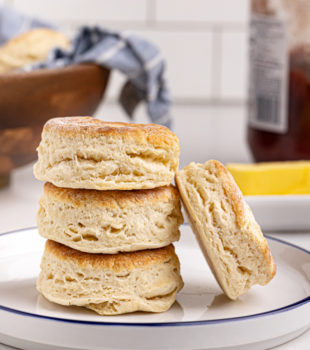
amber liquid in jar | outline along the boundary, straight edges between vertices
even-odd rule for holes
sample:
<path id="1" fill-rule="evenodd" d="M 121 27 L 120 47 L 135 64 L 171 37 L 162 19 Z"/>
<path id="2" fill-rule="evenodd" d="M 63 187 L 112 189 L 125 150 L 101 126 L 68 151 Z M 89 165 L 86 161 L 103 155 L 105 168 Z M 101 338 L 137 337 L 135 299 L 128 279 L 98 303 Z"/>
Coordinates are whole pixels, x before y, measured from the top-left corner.
<path id="1" fill-rule="evenodd" d="M 247 140 L 255 161 L 272 161 L 295 160 L 310 160 L 310 43 L 301 41 L 296 45 L 288 45 L 288 49 L 286 53 L 288 61 L 287 74 L 286 109 L 287 127 L 284 132 L 276 132 L 262 128 L 258 128 L 248 123 Z M 270 15 L 267 9 L 269 1 L 252 0 L 252 12 Z M 284 0 L 272 1 L 281 5 L 286 3 L 291 7 L 293 4 Z M 297 12 L 292 14 L 294 20 L 299 24 L 298 11 L 294 8 Z M 295 26 L 296 33 L 301 33 L 301 29 Z M 300 14 L 302 8 L 302 3 L 300 3 L 298 9 Z M 294 0 L 296 6 L 299 0 Z M 287 29 L 292 31 L 292 26 Z M 304 36 L 310 40 L 308 35 Z"/>
<path id="2" fill-rule="evenodd" d="M 273 161 L 310 159 L 310 48 L 300 47 L 290 52 L 289 63 L 288 103 L 288 108 L 287 112 L 288 122 L 288 128 L 287 132 L 283 134 L 262 130 L 249 126 L 247 139 L 255 161 Z"/>

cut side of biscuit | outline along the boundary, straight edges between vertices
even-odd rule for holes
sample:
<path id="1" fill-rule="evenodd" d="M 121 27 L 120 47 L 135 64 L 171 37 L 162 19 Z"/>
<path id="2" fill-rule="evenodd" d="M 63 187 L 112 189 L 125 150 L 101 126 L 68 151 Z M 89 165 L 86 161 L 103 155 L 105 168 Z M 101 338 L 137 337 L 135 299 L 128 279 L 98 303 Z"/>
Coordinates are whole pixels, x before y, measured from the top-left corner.
<path id="1" fill-rule="evenodd" d="M 49 240 L 46 244 L 41 264 L 41 271 L 37 283 L 37 288 L 49 301 L 63 305 L 70 305 L 83 306 L 91 309 L 102 315 L 113 315 L 138 311 L 161 312 L 168 310 L 175 301 L 177 292 L 184 286 L 180 273 L 180 264 L 172 245 L 162 248 L 131 253 L 122 253 L 114 255 L 93 254 L 83 253 Z"/>
<path id="2" fill-rule="evenodd" d="M 81 190 L 56 187 L 50 183 L 45 183 L 43 194 L 39 202 L 39 210 L 37 216 L 37 222 L 39 234 L 44 237 L 61 243 L 78 250 L 91 253 L 102 253 L 109 254 L 113 253 L 163 247 L 179 239 L 179 227 L 183 222 L 178 191 L 173 185 L 148 190 L 114 191 Z"/>
<path id="3" fill-rule="evenodd" d="M 233 300 L 245 293 L 255 284 L 265 285 L 272 279 L 276 271 L 275 265 L 266 240 L 249 207 L 244 200 L 241 192 L 228 171 L 221 163 L 215 160 L 211 160 L 203 164 L 191 163 L 179 172 L 176 177 L 176 182 L 192 228 L 209 265 L 219 284 L 227 296 Z"/>
<path id="4" fill-rule="evenodd" d="M 55 118 L 48 121 L 43 128 L 41 143 L 38 148 L 38 161 L 34 167 L 34 173 L 37 179 L 50 182 L 59 187 L 105 190 L 115 190 L 146 189 L 169 185 L 172 181 L 178 168 L 180 148 L 178 138 L 168 128 L 154 124 L 133 124 L 106 122 L 90 117 L 68 117 L 66 118 Z"/>

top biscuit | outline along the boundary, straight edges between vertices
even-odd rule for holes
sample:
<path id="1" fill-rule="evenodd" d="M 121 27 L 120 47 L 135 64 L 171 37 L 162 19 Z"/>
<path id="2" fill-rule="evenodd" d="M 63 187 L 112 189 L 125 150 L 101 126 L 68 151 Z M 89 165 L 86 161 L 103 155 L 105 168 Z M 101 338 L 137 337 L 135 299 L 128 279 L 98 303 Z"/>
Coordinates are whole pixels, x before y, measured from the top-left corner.
<path id="1" fill-rule="evenodd" d="M 154 124 L 135 124 L 106 122 L 90 117 L 67 117 L 65 118 L 55 118 L 48 121 L 43 128 L 42 139 L 38 149 L 38 161 L 34 167 L 34 173 L 37 179 L 50 182 L 59 187 L 105 190 L 115 190 L 148 189 L 167 185 L 171 183 L 178 168 L 180 148 L 178 138 L 166 127 Z"/>

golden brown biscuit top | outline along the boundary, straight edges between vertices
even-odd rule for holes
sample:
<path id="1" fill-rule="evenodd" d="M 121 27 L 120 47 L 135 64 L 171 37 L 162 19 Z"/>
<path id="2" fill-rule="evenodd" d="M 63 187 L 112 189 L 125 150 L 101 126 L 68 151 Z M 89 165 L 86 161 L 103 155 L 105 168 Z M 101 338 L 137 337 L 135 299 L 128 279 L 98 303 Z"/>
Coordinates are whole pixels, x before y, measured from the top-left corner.
<path id="1" fill-rule="evenodd" d="M 93 268 L 98 268 L 109 269 L 114 271 L 131 270 L 142 267 L 152 266 L 161 263 L 168 262 L 172 257 L 176 257 L 174 247 L 172 244 L 163 248 L 143 250 L 134 252 L 111 254 L 92 254 L 79 251 L 71 248 L 51 240 L 47 240 L 45 247 L 45 253 L 51 254 L 57 257 L 58 259 L 67 261 L 82 267 L 86 267 L 90 265 Z"/>
<path id="2" fill-rule="evenodd" d="M 92 136 L 109 136 L 123 138 L 133 138 L 136 142 L 147 143 L 160 146 L 164 148 L 174 145 L 180 145 L 177 136 L 166 127 L 156 124 L 139 124 L 116 122 L 107 122 L 91 117 L 84 117 L 78 116 L 74 117 L 55 118 L 48 120 L 44 127 L 43 132 L 54 131 L 66 135 L 78 136 L 82 134 Z"/>
<path id="3" fill-rule="evenodd" d="M 158 187 L 158 188 L 143 190 L 129 190 L 125 191 L 119 190 L 102 191 L 96 190 L 63 188 L 57 187 L 50 183 L 45 183 L 44 188 L 44 193 L 49 198 L 63 202 L 72 204 L 77 207 L 82 207 L 89 205 L 107 208 L 125 208 L 133 206 L 143 206 L 149 204 L 164 203 L 170 201 L 179 201 L 179 194 L 177 189 L 173 185 Z"/>

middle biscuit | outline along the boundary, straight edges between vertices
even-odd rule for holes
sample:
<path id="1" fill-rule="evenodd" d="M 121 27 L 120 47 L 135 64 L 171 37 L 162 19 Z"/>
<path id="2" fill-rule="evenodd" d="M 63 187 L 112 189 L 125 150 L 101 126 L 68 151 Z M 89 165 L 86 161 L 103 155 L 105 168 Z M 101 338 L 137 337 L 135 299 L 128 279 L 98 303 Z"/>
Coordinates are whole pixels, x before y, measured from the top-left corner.
<path id="1" fill-rule="evenodd" d="M 148 190 L 116 191 L 105 191 L 59 188 L 47 182 L 44 187 L 44 191 L 39 203 L 39 210 L 37 216 L 37 224 L 40 235 L 78 250 L 91 253 L 113 254 L 119 252 L 124 252 L 163 247 L 179 239 L 179 227 L 183 222 L 178 191 L 173 185 Z"/>

